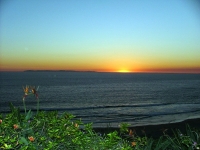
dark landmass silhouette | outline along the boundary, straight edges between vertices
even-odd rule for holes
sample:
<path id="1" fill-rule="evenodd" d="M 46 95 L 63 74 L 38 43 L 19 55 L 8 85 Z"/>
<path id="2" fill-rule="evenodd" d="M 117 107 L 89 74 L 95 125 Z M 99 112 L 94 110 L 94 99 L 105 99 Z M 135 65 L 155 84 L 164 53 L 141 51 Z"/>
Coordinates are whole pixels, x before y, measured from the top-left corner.
<path id="1" fill-rule="evenodd" d="M 26 70 L 23 72 L 97 72 L 95 71 L 84 71 L 70 70 Z"/>

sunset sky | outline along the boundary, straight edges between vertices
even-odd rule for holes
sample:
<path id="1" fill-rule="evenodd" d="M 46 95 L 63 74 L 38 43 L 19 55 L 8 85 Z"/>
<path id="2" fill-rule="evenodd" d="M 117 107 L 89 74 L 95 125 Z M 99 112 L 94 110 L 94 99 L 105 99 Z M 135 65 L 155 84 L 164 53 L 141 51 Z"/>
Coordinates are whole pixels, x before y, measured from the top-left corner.
<path id="1" fill-rule="evenodd" d="M 177 72 L 200 73 L 200 2 L 193 0 L 96 0 L 35 0 L 29 1 L 21 0 L 17 1 L 3 0 L 0 3 L 0 71 L 46 70 L 70 70 L 89 71 L 112 72 L 124 72 L 128 71 L 135 72 Z"/>

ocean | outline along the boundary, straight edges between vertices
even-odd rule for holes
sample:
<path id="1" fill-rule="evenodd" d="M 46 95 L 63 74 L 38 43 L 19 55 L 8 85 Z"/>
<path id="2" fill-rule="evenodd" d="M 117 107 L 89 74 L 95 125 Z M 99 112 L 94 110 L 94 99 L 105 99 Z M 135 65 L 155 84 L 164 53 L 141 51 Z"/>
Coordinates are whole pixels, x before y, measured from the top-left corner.
<path id="1" fill-rule="evenodd" d="M 136 126 L 151 125 L 167 123 L 179 122 L 187 119 L 200 118 L 200 74 L 184 74 L 134 73 L 109 73 L 87 72 L 33 72 L 0 72 L 0 112 L 5 113 L 9 112 L 9 102 L 12 102 L 14 106 L 19 107 L 23 110 L 22 96 L 24 95 L 22 87 L 28 85 L 39 86 L 38 92 L 40 103 L 40 110 L 50 111 L 51 110 L 57 110 L 61 114 L 64 112 L 68 112 L 76 116 L 77 119 L 81 119 L 84 123 L 88 123 L 93 122 L 93 127 L 105 127 L 109 126 L 114 127 L 118 127 L 121 122 L 129 123 L 132 126 Z M 27 109 L 31 109 L 32 111 L 36 111 L 37 101 L 32 95 L 26 99 Z"/>

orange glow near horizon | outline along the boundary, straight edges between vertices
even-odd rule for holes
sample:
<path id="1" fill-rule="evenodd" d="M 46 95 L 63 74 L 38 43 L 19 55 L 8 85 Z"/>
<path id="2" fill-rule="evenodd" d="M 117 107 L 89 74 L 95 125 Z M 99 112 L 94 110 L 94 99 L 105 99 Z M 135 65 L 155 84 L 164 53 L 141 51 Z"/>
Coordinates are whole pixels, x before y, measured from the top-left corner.
<path id="1" fill-rule="evenodd" d="M 155 68 L 147 69 L 142 68 L 134 69 L 134 71 L 130 69 L 111 69 L 104 67 L 106 68 L 92 69 L 93 68 L 89 69 L 85 68 L 71 67 L 66 68 L 62 67 L 29 67 L 31 68 L 27 67 L 11 68 L 13 67 L 4 68 L 0 67 L 0 72 L 19 72 L 27 70 L 56 70 L 54 71 L 62 70 L 66 70 L 83 71 L 83 72 L 86 71 L 105 72 L 110 72 L 127 73 L 135 73 L 139 72 L 144 73 L 196 73 L 200 74 L 200 68 Z"/>
<path id="2" fill-rule="evenodd" d="M 56 71 L 63 70 L 64 72 L 64 70 L 68 71 L 66 70 L 81 71 L 88 71 L 103 72 L 124 73 L 191 73 L 200 74 L 200 69 L 196 70 L 189 70 L 185 69 L 179 70 L 181 69 L 173 70 L 175 69 L 167 70 L 141 70 L 135 71 L 121 70 L 117 71 L 103 70 L 84 70 L 68 69 L 0 69 L 0 72 L 22 72 L 28 70 L 36 70 L 34 71 L 41 70 L 45 70 Z"/>
<path id="3" fill-rule="evenodd" d="M 60 61 L 55 61 L 51 62 L 47 61 L 41 61 L 20 60 L 13 61 L 5 60 L 0 63 L 0 71 L 5 72 L 19 72 L 27 70 L 55 70 L 55 71 L 60 70 L 64 70 L 85 71 L 107 72 L 130 73 L 135 73 L 139 72 L 146 73 L 200 73 L 200 68 L 197 64 L 197 66 L 192 66 L 182 67 L 176 66 L 170 65 L 172 66 L 160 65 L 159 67 L 155 66 L 157 65 L 149 67 L 146 62 L 141 65 L 136 61 L 134 62 L 122 60 L 106 60 L 103 62 L 96 61 L 98 62 L 96 62 L 92 60 L 90 61 L 86 61 L 85 59 L 84 63 L 82 63 L 77 60 L 78 61 L 68 61 L 70 60 L 65 61 L 60 59 Z"/>

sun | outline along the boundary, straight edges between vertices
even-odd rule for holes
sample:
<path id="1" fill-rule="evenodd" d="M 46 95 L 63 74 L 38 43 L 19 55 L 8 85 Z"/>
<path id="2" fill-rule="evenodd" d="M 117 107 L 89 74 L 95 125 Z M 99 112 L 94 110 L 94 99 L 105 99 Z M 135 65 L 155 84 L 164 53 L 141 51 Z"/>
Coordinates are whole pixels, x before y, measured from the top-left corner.
<path id="1" fill-rule="evenodd" d="M 130 71 L 126 69 L 122 69 L 117 71 L 120 73 L 129 73 Z"/>

